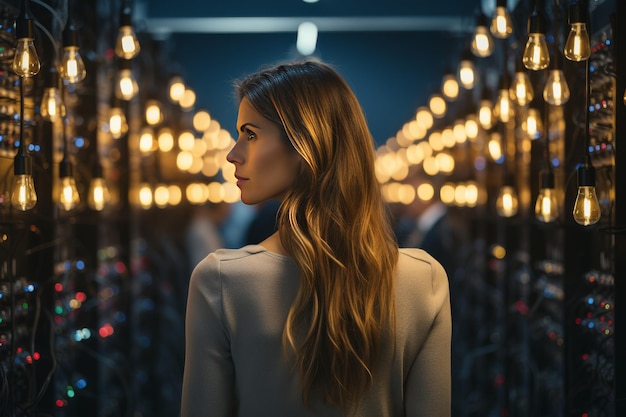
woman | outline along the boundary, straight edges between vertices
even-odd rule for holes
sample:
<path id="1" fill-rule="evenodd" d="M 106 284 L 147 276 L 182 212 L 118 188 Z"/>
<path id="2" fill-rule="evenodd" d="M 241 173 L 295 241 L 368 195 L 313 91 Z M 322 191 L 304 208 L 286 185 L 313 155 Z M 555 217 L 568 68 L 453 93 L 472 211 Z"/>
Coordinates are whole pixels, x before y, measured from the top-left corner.
<path id="1" fill-rule="evenodd" d="M 374 171 L 374 145 L 358 101 L 348 85 L 334 69 L 323 63 L 307 62 L 275 66 L 248 77 L 239 84 L 238 140 L 226 159 L 234 164 L 243 203 L 255 204 L 274 198 L 281 202 L 277 219 L 278 231 L 258 245 L 250 245 L 238 250 L 219 250 L 201 261 L 191 276 L 186 323 L 186 356 L 182 402 L 182 417 L 211 416 L 416 416 L 437 417 L 450 415 L 450 348 L 451 326 L 448 283 L 444 269 L 431 256 L 418 249 L 398 249 L 388 220 Z"/>

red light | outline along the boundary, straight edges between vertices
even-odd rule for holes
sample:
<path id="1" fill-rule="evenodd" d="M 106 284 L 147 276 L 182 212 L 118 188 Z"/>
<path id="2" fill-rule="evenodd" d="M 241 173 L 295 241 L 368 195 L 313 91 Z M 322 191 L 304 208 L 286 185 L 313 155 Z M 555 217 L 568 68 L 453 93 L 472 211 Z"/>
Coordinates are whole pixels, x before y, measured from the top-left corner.
<path id="1" fill-rule="evenodd" d="M 582 359 L 585 361 L 589 359 L 589 354 L 586 353 L 582 355 Z"/>
<path id="2" fill-rule="evenodd" d="M 82 303 L 83 302 L 85 302 L 87 298 L 85 293 L 83 292 L 77 292 L 75 295 L 76 300 L 77 300 Z"/>
<path id="3" fill-rule="evenodd" d="M 34 360 L 36 360 L 36 361 L 40 359 L 40 353 L 38 352 L 34 352 L 32 356 L 33 356 Z"/>
<path id="4" fill-rule="evenodd" d="M 33 360 L 32 356 L 31 355 L 27 355 L 25 359 L 26 363 L 31 364 L 32 364 Z"/>
<path id="5" fill-rule="evenodd" d="M 55 291 L 57 292 L 61 292 L 63 289 L 63 285 L 60 283 L 55 283 L 54 288 Z"/>
<path id="6" fill-rule="evenodd" d="M 114 332 L 114 329 L 112 325 L 107 323 L 100 328 L 98 332 L 101 337 L 104 338 L 111 336 Z"/>
<path id="7" fill-rule="evenodd" d="M 61 408 L 65 406 L 66 405 L 64 400 L 60 399 L 58 399 L 55 401 L 55 405 L 59 408 Z"/>

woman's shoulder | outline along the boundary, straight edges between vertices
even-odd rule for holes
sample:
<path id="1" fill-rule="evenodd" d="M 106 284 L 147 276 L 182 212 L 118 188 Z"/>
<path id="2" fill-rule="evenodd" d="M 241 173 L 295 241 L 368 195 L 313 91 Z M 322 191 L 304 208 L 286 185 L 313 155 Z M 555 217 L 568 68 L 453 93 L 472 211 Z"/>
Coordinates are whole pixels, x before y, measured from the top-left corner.
<path id="1" fill-rule="evenodd" d="M 440 262 L 423 249 L 411 248 L 402 248 L 399 250 L 398 271 L 399 276 L 406 279 L 423 283 L 430 283 L 434 291 L 438 287 L 443 286 L 448 287 L 448 278 L 446 272 Z"/>

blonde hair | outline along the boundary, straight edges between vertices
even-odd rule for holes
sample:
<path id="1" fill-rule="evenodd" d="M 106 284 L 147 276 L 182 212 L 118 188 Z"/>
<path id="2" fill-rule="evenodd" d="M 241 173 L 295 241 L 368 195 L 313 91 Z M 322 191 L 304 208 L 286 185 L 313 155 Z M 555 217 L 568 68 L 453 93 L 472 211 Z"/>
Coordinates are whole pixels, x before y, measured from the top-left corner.
<path id="1" fill-rule="evenodd" d="M 238 83 L 239 99 L 247 97 L 257 111 L 283 128 L 287 139 L 305 162 L 292 188 L 283 200 L 279 209 L 278 226 L 282 244 L 298 265 L 301 273 L 299 291 L 291 307 L 283 333 L 283 344 L 300 376 L 304 403 L 308 405 L 313 391 L 320 392 L 324 401 L 345 410 L 356 405 L 371 383 L 382 336 L 394 335 L 395 313 L 393 293 L 393 276 L 398 254 L 397 246 L 374 173 L 374 144 L 359 102 L 343 78 L 327 64 L 312 62 L 279 65 L 260 72 Z"/>

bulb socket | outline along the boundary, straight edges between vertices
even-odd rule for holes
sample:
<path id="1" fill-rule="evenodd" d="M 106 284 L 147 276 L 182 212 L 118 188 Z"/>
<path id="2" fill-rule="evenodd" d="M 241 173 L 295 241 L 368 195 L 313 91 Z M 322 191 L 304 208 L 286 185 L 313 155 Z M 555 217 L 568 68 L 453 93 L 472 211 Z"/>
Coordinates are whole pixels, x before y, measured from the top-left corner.
<path id="1" fill-rule="evenodd" d="M 581 2 L 578 2 L 573 4 L 569 5 L 568 12 L 568 23 L 571 25 L 577 23 L 589 23 L 589 14 L 588 12 Z"/>
<path id="2" fill-rule="evenodd" d="M 73 177 L 73 167 L 71 161 L 66 157 L 65 157 L 61 160 L 59 168 L 59 177 L 62 178 Z"/>
<path id="3" fill-rule="evenodd" d="M 75 27 L 73 23 L 68 23 L 65 28 L 62 35 L 63 39 L 63 44 L 66 48 L 71 46 L 78 47 L 79 45 L 79 41 L 78 32 Z"/>
<path id="4" fill-rule="evenodd" d="M 132 26 L 132 10 L 131 8 L 127 6 L 128 7 L 123 7 L 121 11 L 120 12 L 120 27 L 128 26 Z"/>
<path id="5" fill-rule="evenodd" d="M 555 178 L 553 172 L 550 170 L 543 170 L 540 177 L 540 188 L 545 189 L 554 189 L 555 187 Z"/>
<path id="6" fill-rule="evenodd" d="M 59 75 L 55 65 L 51 65 L 49 71 L 46 73 L 45 78 L 45 86 L 49 88 L 58 88 L 59 82 Z"/>
<path id="7" fill-rule="evenodd" d="M 507 6 L 507 0 L 497 0 L 496 3 L 496 7 L 502 7 L 506 8 Z"/>
<path id="8" fill-rule="evenodd" d="M 528 34 L 538 33 L 545 34 L 546 30 L 546 25 L 545 18 L 535 9 L 529 17 L 528 22 Z"/>
<path id="9" fill-rule="evenodd" d="M 21 145 L 14 159 L 14 175 L 32 175 L 32 163 L 31 159 Z"/>
<path id="10" fill-rule="evenodd" d="M 103 170 L 102 165 L 98 162 L 99 163 L 95 163 L 92 169 L 92 177 L 95 178 L 103 178 Z"/>
<path id="11" fill-rule="evenodd" d="M 578 186 L 594 186 L 595 188 L 596 183 L 595 168 L 589 163 L 578 165 L 577 170 L 577 176 Z"/>
<path id="12" fill-rule="evenodd" d="M 563 68 L 563 58 L 561 53 L 560 50 L 555 50 L 553 56 L 551 60 L 551 69 L 554 70 L 562 70 Z"/>
<path id="13" fill-rule="evenodd" d="M 482 26 L 483 27 L 488 27 L 489 22 L 487 16 L 482 12 L 480 12 L 476 17 L 476 26 L 478 27 Z"/>

